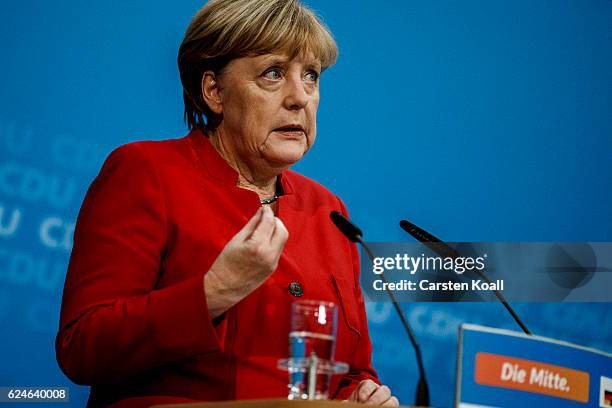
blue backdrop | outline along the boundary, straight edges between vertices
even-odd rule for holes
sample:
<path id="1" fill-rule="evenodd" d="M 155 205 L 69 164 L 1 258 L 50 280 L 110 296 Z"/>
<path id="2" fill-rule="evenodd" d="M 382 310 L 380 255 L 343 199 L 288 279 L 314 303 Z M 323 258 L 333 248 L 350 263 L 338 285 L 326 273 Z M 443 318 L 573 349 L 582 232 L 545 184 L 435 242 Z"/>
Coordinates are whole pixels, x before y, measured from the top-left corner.
<path id="1" fill-rule="evenodd" d="M 612 1 L 377 1 L 309 1 L 331 28 L 341 49 L 338 64 L 323 74 L 316 146 L 295 169 L 317 180 L 341 196 L 370 241 L 408 241 L 396 224 L 404 217 L 445 239 L 455 241 L 612 241 Z M 104 2 L 21 0 L 0 3 L 0 37 L 3 59 L 0 69 L 0 305 L 0 385 L 29 385 L 70 386 L 72 406 L 83 406 L 88 390 L 67 380 L 56 365 L 52 342 L 57 328 L 61 292 L 71 245 L 73 224 L 85 192 L 107 154 L 116 146 L 133 140 L 178 137 L 187 133 L 182 120 L 182 95 L 175 57 L 186 26 L 202 2 L 187 0 L 177 3 L 141 0 Z M 467 322 L 506 328 L 516 327 L 499 304 L 403 304 L 423 346 L 435 406 L 449 407 L 453 399 L 457 324 Z M 612 306 L 605 304 L 521 304 L 516 307 L 534 332 L 612 352 Z M 388 302 L 367 305 L 375 364 L 382 378 L 406 404 L 412 402 L 417 370 L 408 341 Z"/>

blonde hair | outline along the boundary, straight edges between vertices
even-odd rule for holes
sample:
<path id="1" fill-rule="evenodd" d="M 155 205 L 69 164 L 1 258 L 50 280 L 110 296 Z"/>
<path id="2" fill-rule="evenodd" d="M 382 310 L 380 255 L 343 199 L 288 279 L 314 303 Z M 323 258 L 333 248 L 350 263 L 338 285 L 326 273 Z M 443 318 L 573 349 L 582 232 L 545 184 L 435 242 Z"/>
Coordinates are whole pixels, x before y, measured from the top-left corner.
<path id="1" fill-rule="evenodd" d="M 329 30 L 314 13 L 298 0 L 210 0 L 192 19 L 187 29 L 178 53 L 178 64 L 182 84 L 185 109 L 184 117 L 189 129 L 196 127 L 212 130 L 218 126 L 221 118 L 210 110 L 201 95 L 201 82 L 203 73 L 209 70 L 219 74 L 232 59 L 275 52 L 294 57 L 303 52 L 311 52 L 320 59 L 323 70 L 334 64 L 337 57 L 337 46 Z"/>

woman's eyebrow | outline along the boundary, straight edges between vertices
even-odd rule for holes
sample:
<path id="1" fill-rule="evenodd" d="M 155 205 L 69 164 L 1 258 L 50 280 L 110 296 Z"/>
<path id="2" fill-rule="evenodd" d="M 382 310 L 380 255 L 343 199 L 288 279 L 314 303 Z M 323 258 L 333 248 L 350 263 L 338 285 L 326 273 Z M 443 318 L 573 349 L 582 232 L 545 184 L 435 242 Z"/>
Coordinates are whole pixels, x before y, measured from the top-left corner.
<path id="1" fill-rule="evenodd" d="M 304 65 L 308 68 L 314 69 L 313 68 L 317 70 L 321 70 L 321 65 L 320 61 L 316 60 L 316 61 L 309 62 Z"/>
<path id="2" fill-rule="evenodd" d="M 278 55 L 271 55 L 265 57 L 261 60 L 260 65 L 276 65 L 285 66 L 290 63 L 292 59 L 286 56 Z M 320 72 L 321 68 L 321 64 L 320 60 L 316 59 L 306 61 L 303 65 L 308 69 L 314 69 Z"/>
<path id="3" fill-rule="evenodd" d="M 262 64 L 285 64 L 290 61 L 288 57 L 278 56 L 269 56 L 265 58 L 264 58 L 262 62 Z"/>

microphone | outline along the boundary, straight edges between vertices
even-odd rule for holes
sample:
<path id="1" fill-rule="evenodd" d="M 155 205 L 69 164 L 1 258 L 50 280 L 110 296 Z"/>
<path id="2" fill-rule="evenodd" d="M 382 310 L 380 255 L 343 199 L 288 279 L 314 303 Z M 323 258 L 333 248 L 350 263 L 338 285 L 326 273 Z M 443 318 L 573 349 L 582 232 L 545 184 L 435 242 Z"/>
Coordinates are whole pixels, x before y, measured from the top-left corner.
<path id="1" fill-rule="evenodd" d="M 362 231 L 355 225 L 339 212 L 335 211 L 330 212 L 330 217 L 332 221 L 336 226 L 350 241 L 355 242 L 360 242 L 363 235 Z M 365 247 L 366 245 L 362 243 Z"/>
<path id="2" fill-rule="evenodd" d="M 440 256 L 445 257 L 456 258 L 460 256 L 459 252 L 441 240 L 410 222 L 406 220 L 401 220 L 399 224 L 401 228 Z M 530 335 L 532 334 L 503 296 L 496 288 L 493 292 L 525 334 Z M 489 278 L 483 271 L 476 269 L 471 270 L 490 285 L 491 281 Z"/>
<path id="3" fill-rule="evenodd" d="M 429 393 L 428 384 L 426 379 L 421 350 L 415 335 L 409 323 L 406 319 L 392 291 L 388 289 L 388 285 L 384 286 L 402 323 L 408 335 L 416 355 L 419 373 L 419 380 L 417 386 L 415 401 L 415 406 L 429 406 Z M 374 261 L 374 255 L 370 248 L 363 240 L 363 234 L 360 229 L 343 215 L 336 211 L 331 211 L 330 216 L 331 220 L 336 226 L 350 241 L 361 244 L 366 251 L 370 259 Z M 384 284 L 388 283 L 383 272 L 379 275 Z"/>

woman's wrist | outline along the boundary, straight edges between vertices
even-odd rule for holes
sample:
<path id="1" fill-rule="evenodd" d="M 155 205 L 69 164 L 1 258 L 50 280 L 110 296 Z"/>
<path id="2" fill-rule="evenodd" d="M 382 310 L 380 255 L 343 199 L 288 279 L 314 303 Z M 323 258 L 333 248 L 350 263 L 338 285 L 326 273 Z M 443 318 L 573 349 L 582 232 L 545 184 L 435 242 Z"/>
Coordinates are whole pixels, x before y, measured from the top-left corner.
<path id="1" fill-rule="evenodd" d="M 234 289 L 228 288 L 223 283 L 212 270 L 204 275 L 203 286 L 208 309 L 211 319 L 213 319 L 221 315 L 226 311 L 237 303 L 244 297 Z"/>

